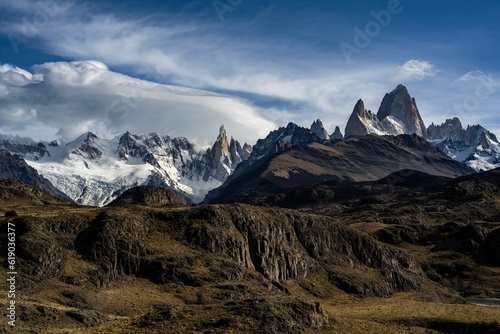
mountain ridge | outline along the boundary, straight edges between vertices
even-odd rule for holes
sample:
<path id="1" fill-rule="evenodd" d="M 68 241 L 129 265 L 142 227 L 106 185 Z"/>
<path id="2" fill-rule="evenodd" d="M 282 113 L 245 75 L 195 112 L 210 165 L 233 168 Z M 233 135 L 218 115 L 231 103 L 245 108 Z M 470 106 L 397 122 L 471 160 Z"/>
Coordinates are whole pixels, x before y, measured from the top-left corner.
<path id="1" fill-rule="evenodd" d="M 463 164 L 452 159 L 443 153 L 424 139 L 415 135 L 381 136 L 373 135 L 365 136 L 352 136 L 343 141 L 337 141 L 333 143 L 326 143 L 314 142 L 303 146 L 295 145 L 282 152 L 277 152 L 264 158 L 253 164 L 241 164 L 232 176 L 228 178 L 222 186 L 211 191 L 206 196 L 205 203 L 217 203 L 229 201 L 244 197 L 253 192 L 271 193 L 276 190 L 310 184 L 315 184 L 331 181 L 347 181 L 351 182 L 368 181 L 373 181 L 404 169 L 413 169 L 435 175 L 453 177 L 475 173 L 472 169 Z"/>
<path id="2" fill-rule="evenodd" d="M 157 186 L 173 190 L 184 202 L 189 203 L 200 201 L 207 191 L 221 184 L 232 172 L 238 163 L 248 158 L 252 148 L 247 144 L 242 145 L 236 140 L 229 141 L 223 125 L 214 144 L 206 150 L 196 148 L 187 138 L 181 137 L 173 138 L 155 133 L 143 135 L 135 135 L 128 132 L 111 139 L 103 139 L 90 132 L 85 133 L 69 143 L 59 141 L 45 142 L 24 141 L 0 137 L 0 146 L 21 157 L 32 167 L 36 169 L 58 189 L 62 191 L 77 203 L 98 206 L 106 205 L 127 189 L 139 185 L 148 185 Z"/>
<path id="3" fill-rule="evenodd" d="M 173 138 L 153 132 L 145 135 L 135 135 L 127 132 L 112 139 L 101 139 L 91 132 L 87 132 L 67 144 L 60 141 L 36 142 L 28 139 L 0 137 L 0 146 L 22 157 L 59 189 L 77 203 L 101 206 L 107 204 L 129 188 L 139 185 L 150 185 L 171 189 L 186 203 L 199 202 L 210 191 L 237 177 L 241 171 L 272 155 L 285 151 L 294 145 L 304 147 L 310 144 L 341 141 L 353 136 L 417 134 L 428 140 L 443 152 L 477 171 L 489 170 L 500 166 L 500 145 L 495 135 L 479 125 L 468 126 L 465 130 L 458 118 L 449 119 L 440 125 L 432 124 L 426 129 L 415 101 L 404 85 L 398 85 L 393 91 L 385 95 L 376 114 L 366 109 L 362 99 L 358 100 L 349 119 L 343 136 L 338 125 L 330 136 L 320 119 L 315 120 L 308 129 L 292 122 L 269 133 L 267 137 L 258 140 L 253 147 L 247 144 L 242 145 L 232 137 L 229 141 L 225 127 L 221 126 L 216 140 L 212 146 L 204 150 L 199 149 L 186 138 L 182 137 Z"/>

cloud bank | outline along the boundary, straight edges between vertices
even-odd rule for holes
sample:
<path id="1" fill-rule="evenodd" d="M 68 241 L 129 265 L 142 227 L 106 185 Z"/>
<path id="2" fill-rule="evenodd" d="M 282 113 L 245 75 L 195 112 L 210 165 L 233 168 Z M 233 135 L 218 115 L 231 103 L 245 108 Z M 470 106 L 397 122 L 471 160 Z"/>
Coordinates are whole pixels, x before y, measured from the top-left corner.
<path id="1" fill-rule="evenodd" d="M 34 130 L 47 139 L 51 136 L 57 136 L 65 141 L 73 139 L 85 132 L 91 131 L 101 136 L 108 137 L 128 131 L 135 133 L 157 132 L 174 136 L 182 136 L 200 140 L 215 139 L 220 125 L 224 124 L 230 134 L 234 134 L 237 139 L 253 142 L 277 126 L 261 115 L 261 111 L 249 102 L 239 98 L 193 89 L 161 84 L 137 79 L 110 71 L 105 64 L 95 61 L 68 62 L 47 63 L 33 66 L 33 73 L 5 64 L 0 66 L 0 132 L 30 135 Z"/>
<path id="2" fill-rule="evenodd" d="M 7 77 L 0 91 L 0 97 L 7 94 L 10 98 L 0 103 L 13 109 L 1 109 L 0 114 L 10 113 L 8 126 L 29 133 L 43 133 L 49 127 L 54 135 L 69 136 L 79 130 L 93 128 L 101 132 L 118 131 L 128 126 L 142 132 L 162 128 L 159 132 L 190 136 L 194 132 L 185 125 L 188 117 L 198 117 L 203 126 L 194 137 L 206 139 L 214 137 L 213 130 L 209 134 L 208 125 L 216 129 L 227 115 L 246 120 L 241 135 L 256 137 L 249 134 L 252 126 L 261 129 L 259 136 L 269 128 L 258 122 L 285 125 L 289 120 L 307 127 L 319 117 L 331 133 L 337 124 L 343 129 L 357 99 L 362 98 L 368 108 L 376 111 L 384 94 L 391 91 L 399 83 L 405 84 L 416 99 L 425 122 L 442 123 L 445 117 L 461 116 L 466 124 L 482 123 L 500 127 L 496 111 L 499 99 L 497 90 L 479 102 L 474 113 L 463 112 L 454 105 L 469 103 L 463 97 L 474 96 L 477 84 L 457 85 L 457 78 L 470 69 L 446 68 L 448 60 L 420 55 L 419 49 L 404 57 L 398 53 L 400 46 L 391 40 L 389 44 L 397 47 L 383 48 L 383 38 L 374 41 L 355 65 L 346 64 L 341 54 L 331 53 L 330 49 L 338 51 L 337 44 L 327 39 L 325 43 L 315 43 L 317 36 L 327 36 L 305 25 L 286 26 L 288 39 L 270 32 L 284 22 L 272 19 L 285 19 L 288 7 L 280 6 L 273 9 L 263 18 L 237 19 L 244 9 L 255 7 L 255 3 L 242 3 L 221 23 L 209 2 L 205 6 L 209 13 L 182 11 L 123 10 L 128 5 L 116 2 L 111 8 L 96 2 L 77 2 L 64 0 L 42 0 L 46 3 L 60 3 L 59 7 L 33 30 L 30 38 L 23 35 L 28 28 L 23 16 L 32 24 L 41 7 L 26 0 L 0 2 L 0 17 L 6 23 L 0 26 L 0 33 L 27 37 L 27 42 L 19 45 L 20 52 L 29 52 L 29 48 L 70 60 L 97 59 L 116 71 L 156 81 L 250 98 L 254 104 L 238 98 L 222 97 L 208 93 L 195 99 L 166 99 L 156 86 L 139 80 L 132 85 L 100 88 L 86 86 L 81 91 L 91 97 L 94 93 L 100 98 L 93 104 L 69 91 L 66 86 L 93 82 L 89 71 L 83 79 L 70 70 L 54 69 L 46 73 L 48 65 L 37 66 L 23 77 L 44 75 L 43 82 L 34 88 L 37 78 L 32 78 L 26 89 L 17 88 L 19 94 L 36 92 L 43 103 L 35 109 L 32 95 L 13 103 L 13 87 L 7 85 Z M 68 115 L 52 118 L 42 108 L 58 94 L 73 96 L 72 110 L 62 102 L 50 108 L 58 110 L 68 109 Z M 79 112 L 72 112 L 81 101 L 88 117 L 92 108 L 104 108 L 99 117 L 88 118 L 78 117 Z M 163 122 L 158 105 L 168 101 L 169 122 Z M 18 73 L 13 73 L 10 82 L 25 81 Z M 383 49 L 383 55 L 373 57 L 378 47 Z M 148 110 L 143 118 L 133 118 L 143 110 Z M 22 125 L 14 122 L 24 119 L 30 121 Z M 61 94 L 57 91 L 58 81 L 62 85 Z M 289 33 L 288 28 L 297 29 L 296 34 Z M 62 129 L 63 120 L 68 129 Z M 220 111 L 210 115 L 215 108 Z M 230 121 L 240 124 L 230 116 Z M 189 100 L 189 109 L 184 101 Z"/>

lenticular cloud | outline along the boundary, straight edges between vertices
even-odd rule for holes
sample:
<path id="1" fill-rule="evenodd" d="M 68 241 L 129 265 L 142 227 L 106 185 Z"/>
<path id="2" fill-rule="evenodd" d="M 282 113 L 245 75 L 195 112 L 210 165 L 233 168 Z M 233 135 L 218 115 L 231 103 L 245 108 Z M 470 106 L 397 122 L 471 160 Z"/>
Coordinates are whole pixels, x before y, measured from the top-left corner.
<path id="1" fill-rule="evenodd" d="M 215 136 L 220 125 L 224 124 L 229 131 L 238 135 L 241 140 L 253 141 L 274 128 L 274 124 L 260 115 L 256 107 L 242 99 L 183 87 L 167 85 L 141 80 L 110 71 L 105 64 L 95 61 L 66 62 L 48 63 L 33 66 L 33 73 L 8 64 L 0 65 L 0 131 L 4 133 L 21 133 L 27 135 L 34 129 L 48 140 L 56 133 L 62 140 L 72 140 L 84 132 L 91 131 L 102 136 L 111 136 L 127 131 L 138 133 L 157 132 L 174 136 L 183 136 L 199 140 L 210 139 Z"/>

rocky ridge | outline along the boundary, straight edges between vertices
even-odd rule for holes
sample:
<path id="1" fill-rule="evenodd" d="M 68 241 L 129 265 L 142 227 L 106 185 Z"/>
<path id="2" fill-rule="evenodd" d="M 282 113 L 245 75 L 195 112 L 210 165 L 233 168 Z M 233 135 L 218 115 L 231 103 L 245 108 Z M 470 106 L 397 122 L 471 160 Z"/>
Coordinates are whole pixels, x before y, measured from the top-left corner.
<path id="1" fill-rule="evenodd" d="M 305 146 L 294 146 L 283 152 L 268 156 L 251 165 L 247 164 L 240 164 L 236 170 L 222 186 L 209 192 L 204 200 L 209 203 L 216 203 L 238 201 L 255 193 L 268 194 L 298 186 L 318 184 L 329 181 L 355 182 L 376 180 L 403 169 L 412 169 L 435 175 L 453 177 L 475 173 L 472 169 L 450 158 L 424 139 L 415 135 L 383 136 L 370 135 L 366 136 L 352 136 L 343 141 L 339 141 L 331 143 L 322 143 L 314 142 Z"/>
<path id="2" fill-rule="evenodd" d="M 469 126 L 465 130 L 458 118 L 448 119 L 441 125 L 432 124 L 426 128 L 418 109 L 415 98 L 411 97 L 406 87 L 399 84 L 392 92 L 386 94 L 382 101 L 377 114 L 365 109 L 363 101 L 359 100 L 356 104 L 345 128 L 345 137 L 356 135 L 366 135 L 370 134 L 385 135 L 416 134 L 429 140 L 445 153 L 456 160 L 464 163 L 478 172 L 493 169 L 500 166 L 500 144 L 495 135 L 479 125 Z"/>

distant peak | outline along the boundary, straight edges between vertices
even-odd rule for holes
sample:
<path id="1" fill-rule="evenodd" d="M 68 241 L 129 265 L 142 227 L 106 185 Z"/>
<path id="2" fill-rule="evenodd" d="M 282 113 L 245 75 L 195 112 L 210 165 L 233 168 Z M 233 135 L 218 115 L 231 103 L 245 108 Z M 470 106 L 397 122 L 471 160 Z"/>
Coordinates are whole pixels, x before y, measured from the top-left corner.
<path id="1" fill-rule="evenodd" d="M 427 131 L 418 109 L 415 99 L 411 97 L 406 87 L 401 84 L 400 83 L 392 92 L 385 95 L 380 106 L 376 117 L 382 122 L 392 122 L 389 120 L 396 118 L 405 128 L 404 133 L 414 133 L 425 138 L 427 135 Z"/>
<path id="2" fill-rule="evenodd" d="M 356 104 L 353 112 L 359 115 L 362 115 L 360 114 L 364 113 L 365 109 L 364 103 L 362 99 L 359 99 Z"/>
<path id="3" fill-rule="evenodd" d="M 342 134 L 340 129 L 339 126 L 336 126 L 334 131 L 330 136 L 330 140 L 343 140 L 344 138 L 343 134 Z"/>
<path id="4" fill-rule="evenodd" d="M 320 119 L 317 119 L 317 120 L 313 122 L 310 128 L 311 132 L 317 135 L 322 140 L 324 140 L 328 138 L 328 134 L 323 125 L 323 124 Z"/>
<path id="5" fill-rule="evenodd" d="M 394 93 L 402 92 L 404 93 L 408 93 L 408 90 L 404 85 L 400 84 L 391 92 Z"/>
<path id="6" fill-rule="evenodd" d="M 92 132 L 87 132 L 86 134 L 86 138 L 89 139 L 97 139 L 98 137 Z"/>
<path id="7" fill-rule="evenodd" d="M 224 138 L 226 137 L 227 139 L 227 135 L 224 125 L 221 125 L 219 130 L 219 134 L 218 138 Z"/>

